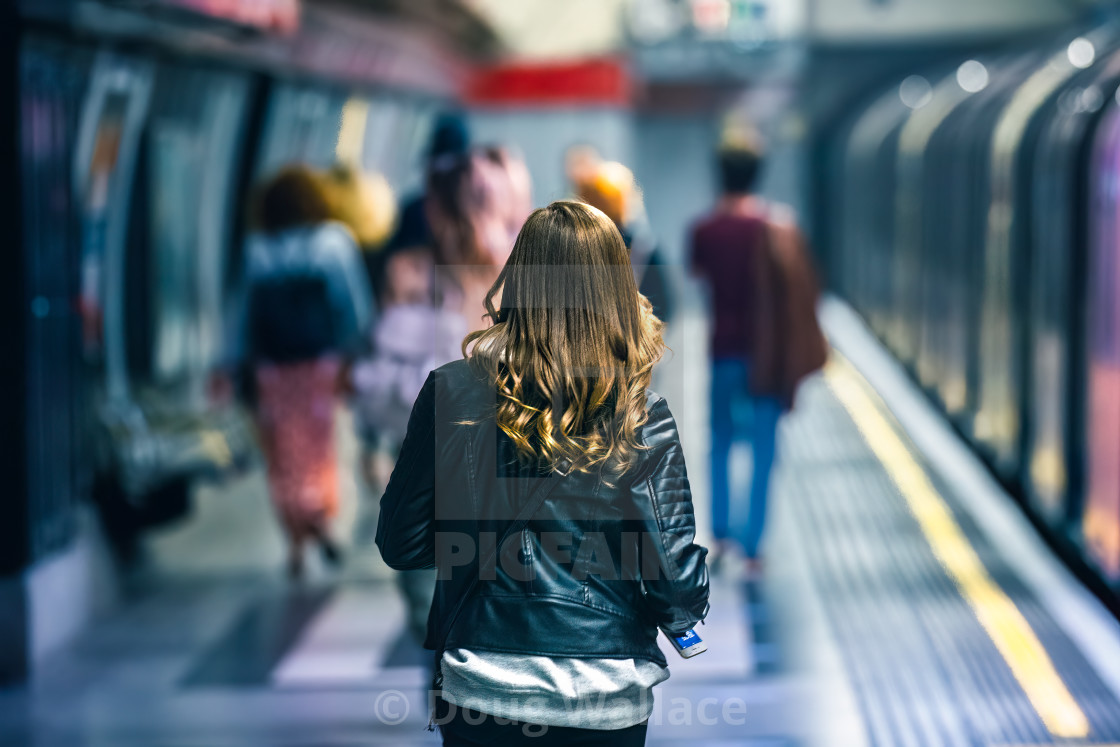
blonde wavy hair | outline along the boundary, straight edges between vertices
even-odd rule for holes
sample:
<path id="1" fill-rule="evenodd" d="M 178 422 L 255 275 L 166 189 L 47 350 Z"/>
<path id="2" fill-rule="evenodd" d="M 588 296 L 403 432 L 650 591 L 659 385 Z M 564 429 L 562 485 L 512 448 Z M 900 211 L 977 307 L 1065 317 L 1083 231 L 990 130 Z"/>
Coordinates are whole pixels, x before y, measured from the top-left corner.
<path id="1" fill-rule="evenodd" d="M 534 211 L 521 229 L 509 259 L 484 301 L 493 326 L 466 336 L 462 350 L 473 366 L 497 386 L 496 422 L 525 460 L 538 460 L 555 470 L 605 470 L 619 475 L 631 465 L 641 447 L 639 430 L 647 420 L 646 393 L 654 366 L 664 353 L 663 325 L 636 287 L 626 246 L 616 226 L 603 212 L 582 202 L 564 200 Z"/>

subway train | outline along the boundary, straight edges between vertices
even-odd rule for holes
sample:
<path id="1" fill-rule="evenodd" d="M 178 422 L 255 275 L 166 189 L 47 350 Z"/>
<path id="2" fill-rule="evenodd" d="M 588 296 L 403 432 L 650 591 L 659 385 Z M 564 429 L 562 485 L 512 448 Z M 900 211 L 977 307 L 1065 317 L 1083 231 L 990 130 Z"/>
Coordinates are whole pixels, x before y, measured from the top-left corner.
<path id="1" fill-rule="evenodd" d="M 15 391 L 22 391 L 19 434 L 7 435 L 15 496 L 0 536 L 0 571 L 18 570 L 64 547 L 75 538 L 80 505 L 97 504 L 112 538 L 125 550 L 141 530 L 184 514 L 194 480 L 227 474 L 253 458 L 251 426 L 241 408 L 212 397 L 211 374 L 224 365 L 229 309 L 237 291 L 249 193 L 261 178 L 291 161 L 324 168 L 342 158 L 384 175 L 399 195 L 415 188 L 431 121 L 452 99 L 468 63 L 487 54 L 493 40 L 484 24 L 459 3 L 449 3 L 439 19 L 409 17 L 430 7 L 388 2 L 308 3 L 294 16 L 295 2 L 201 4 L 169 2 L 134 3 L 58 1 L 23 4 L 0 22 L 13 45 L 5 59 L 14 67 L 17 162 L 8 177 L 18 199 L 3 209 L 6 222 L 22 234 L 4 290 L 15 301 L 4 321 Z"/>
<path id="2" fill-rule="evenodd" d="M 900 79 L 862 101 L 825 147 L 825 261 L 832 286 L 845 297 L 1024 506 L 1035 521 L 1057 544 L 1074 553 L 1120 600 L 1120 25 L 1113 21 L 1094 24 L 1027 49 L 1003 49 L 937 65 Z"/>

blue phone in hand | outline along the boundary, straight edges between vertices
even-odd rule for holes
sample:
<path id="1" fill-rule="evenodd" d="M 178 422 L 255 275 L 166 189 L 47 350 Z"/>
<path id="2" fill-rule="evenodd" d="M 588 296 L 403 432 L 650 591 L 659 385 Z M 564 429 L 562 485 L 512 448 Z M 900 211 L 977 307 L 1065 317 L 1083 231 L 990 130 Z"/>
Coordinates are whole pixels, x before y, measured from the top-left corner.
<path id="1" fill-rule="evenodd" d="M 708 647 L 694 630 L 690 630 L 686 633 L 679 636 L 674 636 L 666 632 L 665 634 L 675 649 L 682 658 L 690 658 L 706 651 Z"/>

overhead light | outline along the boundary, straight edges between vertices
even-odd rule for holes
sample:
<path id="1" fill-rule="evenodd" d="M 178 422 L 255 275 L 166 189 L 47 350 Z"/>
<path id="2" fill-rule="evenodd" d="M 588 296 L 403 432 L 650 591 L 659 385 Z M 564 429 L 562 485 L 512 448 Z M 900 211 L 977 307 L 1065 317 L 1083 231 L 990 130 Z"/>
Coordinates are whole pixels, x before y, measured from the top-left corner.
<path id="1" fill-rule="evenodd" d="M 1094 113 L 1100 110 L 1104 103 L 1104 96 L 1099 86 L 1095 85 L 1091 85 L 1083 91 L 1079 97 L 1078 106 L 1079 111 L 1083 112 Z"/>
<path id="2" fill-rule="evenodd" d="M 969 93 L 976 93 L 986 88 L 989 82 L 989 74 L 987 69 L 981 62 L 974 60 L 968 60 L 960 65 L 957 71 L 957 79 L 958 83 L 963 90 Z"/>
<path id="3" fill-rule="evenodd" d="M 1084 69 L 1089 67 L 1093 64 L 1096 55 L 1096 51 L 1092 42 L 1083 37 L 1079 37 L 1071 42 L 1068 47 L 1067 52 L 1068 57 L 1071 64 L 1078 68 Z"/>
<path id="4" fill-rule="evenodd" d="M 912 109 L 918 109 L 929 103 L 932 98 L 932 87 L 927 79 L 919 75 L 912 75 L 903 80 L 899 88 L 899 96 L 903 104 Z"/>

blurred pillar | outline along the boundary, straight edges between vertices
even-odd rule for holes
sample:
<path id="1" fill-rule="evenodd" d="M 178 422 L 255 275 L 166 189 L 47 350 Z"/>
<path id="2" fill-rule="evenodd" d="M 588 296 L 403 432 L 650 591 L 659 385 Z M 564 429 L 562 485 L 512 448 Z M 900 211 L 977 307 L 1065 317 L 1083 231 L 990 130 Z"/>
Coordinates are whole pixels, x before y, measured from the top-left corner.
<path id="1" fill-rule="evenodd" d="M 26 421 L 25 398 L 27 305 L 22 235 L 20 191 L 17 176 L 20 172 L 19 137 L 19 21 L 14 0 L 0 1 L 0 173 L 8 179 L 0 205 L 0 225 L 8 239 L 3 270 L 0 274 L 0 325 L 4 365 L 0 366 L 0 422 L 5 424 L 0 430 L 0 469 L 3 475 L 3 490 L 0 494 L 0 684 L 25 679 L 28 669 L 28 644 L 25 588 L 22 573 L 27 564 L 29 552 L 25 425 Z"/>

